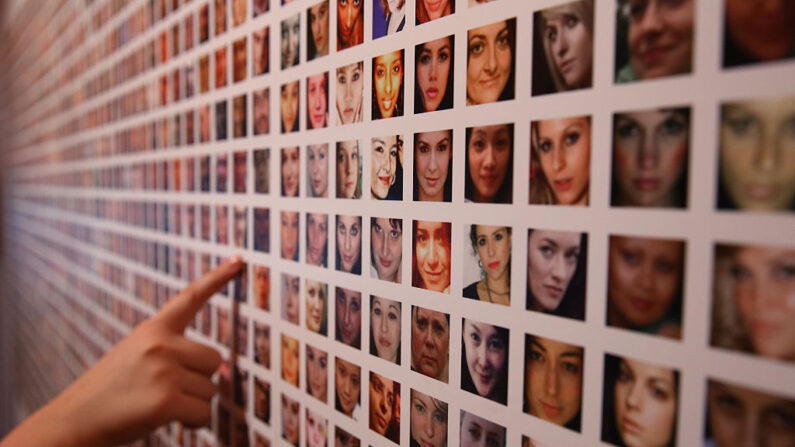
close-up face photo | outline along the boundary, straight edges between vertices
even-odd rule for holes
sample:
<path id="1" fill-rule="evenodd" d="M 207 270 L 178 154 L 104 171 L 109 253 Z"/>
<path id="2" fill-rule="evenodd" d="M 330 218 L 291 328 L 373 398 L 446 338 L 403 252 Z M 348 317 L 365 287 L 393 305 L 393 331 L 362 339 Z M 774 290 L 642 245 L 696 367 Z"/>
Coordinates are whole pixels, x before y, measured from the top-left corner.
<path id="1" fill-rule="evenodd" d="M 307 92 L 307 129 L 319 129 L 328 126 L 328 72 L 318 74 L 308 77 L 306 82 Z"/>
<path id="2" fill-rule="evenodd" d="M 414 145 L 414 201 L 427 201 L 450 202 L 452 198 L 452 153 L 453 149 L 452 130 L 445 130 L 419 133 L 415 134 Z"/>
<path id="3" fill-rule="evenodd" d="M 376 296 L 371 296 L 370 313 L 370 354 L 396 364 L 400 364 L 401 330 L 401 324 L 402 318 L 400 302 Z"/>
<path id="4" fill-rule="evenodd" d="M 328 421 L 322 417 L 322 413 L 316 412 L 307 407 L 306 412 L 305 428 L 306 434 L 306 443 L 307 447 L 326 447 L 328 440 Z"/>
<path id="5" fill-rule="evenodd" d="M 299 300 L 300 292 L 300 279 L 297 275 L 281 274 L 282 307 L 281 311 L 282 319 L 287 321 L 298 326 L 299 322 L 300 304 Z"/>
<path id="6" fill-rule="evenodd" d="M 795 35 L 791 32 L 795 25 L 795 5 L 790 2 L 777 2 L 769 3 L 740 0 L 724 0 L 724 11 L 725 15 L 724 30 L 723 67 L 734 67 L 760 63 L 765 63 L 791 59 L 795 56 Z"/>
<path id="7" fill-rule="evenodd" d="M 300 150 L 298 146 L 281 149 L 281 193 L 283 197 L 298 197 L 299 193 L 300 177 Z"/>
<path id="8" fill-rule="evenodd" d="M 453 94 L 454 42 L 454 35 L 444 37 L 415 46 L 415 113 L 429 112 L 453 108 Z"/>
<path id="9" fill-rule="evenodd" d="M 587 242 L 585 233 L 532 229 L 528 231 L 527 256 L 527 298 L 526 309 L 571 318 L 584 319 L 585 291 L 585 269 Z"/>
<path id="10" fill-rule="evenodd" d="M 312 60 L 329 54 L 330 33 L 329 28 L 329 0 L 324 0 L 311 6 L 307 11 L 308 30 L 307 49 L 307 60 Z"/>
<path id="11" fill-rule="evenodd" d="M 265 135 L 269 133 L 270 129 L 270 89 L 267 88 L 262 90 L 256 90 L 252 93 L 253 99 L 253 135 Z"/>
<path id="12" fill-rule="evenodd" d="M 299 104 L 300 98 L 299 81 L 297 80 L 292 82 L 282 85 L 280 89 L 281 125 L 281 132 L 286 133 L 297 132 L 299 128 Z"/>
<path id="13" fill-rule="evenodd" d="M 524 383 L 524 412 L 556 425 L 562 426 L 580 432 L 584 354 L 582 347 L 551 339 L 527 334 L 525 338 Z"/>
<path id="14" fill-rule="evenodd" d="M 283 333 L 281 339 L 281 357 L 282 379 L 293 386 L 298 387 L 299 379 L 300 360 L 299 357 L 299 340 Z"/>
<path id="15" fill-rule="evenodd" d="M 299 61 L 300 41 L 300 14 L 295 15 L 287 18 L 281 22 L 281 38 L 280 42 L 281 48 L 281 70 L 298 65 Z"/>
<path id="16" fill-rule="evenodd" d="M 327 293 L 328 289 L 325 283 L 318 281 L 307 279 L 305 284 L 306 326 L 310 331 L 324 335 L 326 334 L 327 322 L 327 302 L 328 304 Z"/>
<path id="17" fill-rule="evenodd" d="M 341 125 L 361 122 L 363 118 L 364 70 L 363 62 L 352 63 L 336 69 L 336 100 L 337 124 Z M 337 0 L 340 1 L 356 1 L 354 0 Z"/>
<path id="18" fill-rule="evenodd" d="M 498 424 L 469 412 L 461 410 L 460 417 L 460 447 L 479 447 L 483 446 L 494 447 L 506 447 L 506 428 Z"/>
<path id="19" fill-rule="evenodd" d="M 362 216 L 356 216 L 338 215 L 336 218 L 336 270 L 358 275 L 361 274 L 362 229 Z"/>
<path id="20" fill-rule="evenodd" d="M 371 218 L 371 270 L 372 276 L 382 280 L 389 281 L 395 283 L 401 283 L 402 277 L 402 236 L 403 224 L 401 219 L 389 218 Z"/>
<path id="21" fill-rule="evenodd" d="M 298 261 L 299 257 L 299 228 L 300 224 L 299 217 L 299 212 L 287 211 L 282 211 L 280 216 L 281 252 L 281 258 L 287 260 Z"/>
<path id="22" fill-rule="evenodd" d="M 448 404 L 425 393 L 412 389 L 410 393 L 410 429 L 411 445 L 417 445 L 425 447 L 446 447 L 448 435 Z"/>
<path id="23" fill-rule="evenodd" d="M 404 87 L 404 54 L 403 50 L 397 50 L 374 58 L 372 70 L 373 76 L 373 96 L 372 119 L 390 118 L 403 115 Z"/>
<path id="24" fill-rule="evenodd" d="M 335 408 L 347 416 L 357 420 L 360 415 L 361 373 L 361 368 L 354 364 L 339 357 L 335 358 Z"/>
<path id="25" fill-rule="evenodd" d="M 306 231 L 306 260 L 307 264 L 323 267 L 327 266 L 328 225 L 328 215 L 319 213 L 307 213 L 306 218 L 307 222 Z"/>
<path id="26" fill-rule="evenodd" d="M 419 307 L 412 305 L 411 316 L 411 370 L 448 384 L 449 378 L 450 321 L 448 314 Z"/>
<path id="27" fill-rule="evenodd" d="M 371 430 L 395 442 L 399 442 L 400 398 L 400 384 L 393 380 L 370 371 L 369 382 L 369 426 Z"/>
<path id="28" fill-rule="evenodd" d="M 418 25 L 426 23 L 454 13 L 456 0 L 416 0 L 416 24 Z M 460 2 L 463 0 L 457 0 Z"/>
<path id="29" fill-rule="evenodd" d="M 335 338 L 342 343 L 357 349 L 361 347 L 362 302 L 361 292 L 336 286 L 335 293 L 335 317 L 336 325 Z"/>
<path id="30" fill-rule="evenodd" d="M 311 144 L 307 146 L 307 178 L 309 185 L 307 191 L 309 197 L 324 198 L 328 197 L 329 169 L 329 146 L 327 142 L 322 144 Z"/>
<path id="31" fill-rule="evenodd" d="M 328 387 L 328 361 L 329 363 L 328 353 L 317 348 L 307 343 L 305 351 L 306 353 L 306 386 L 308 394 L 324 403 L 327 403 Z"/>
<path id="32" fill-rule="evenodd" d="M 257 76 L 265 74 L 269 72 L 269 49 L 270 43 L 269 34 L 269 27 L 265 27 L 252 33 L 252 45 L 253 75 Z"/>
<path id="33" fill-rule="evenodd" d="M 512 228 L 503 226 L 479 225 L 464 226 L 469 236 L 469 245 L 471 256 L 467 257 L 471 264 L 467 270 L 473 273 L 477 270 L 477 279 L 470 283 L 471 277 L 465 278 L 463 294 L 464 298 L 474 299 L 486 302 L 504 305 L 510 305 L 510 289 L 512 238 Z"/>
<path id="34" fill-rule="evenodd" d="M 467 76 L 466 91 L 467 105 L 476 105 L 514 99 L 514 86 L 516 34 L 516 19 L 513 18 L 469 30 L 467 38 Z"/>
<path id="35" fill-rule="evenodd" d="M 358 140 L 351 140 L 336 143 L 336 197 L 340 198 L 357 199 L 361 197 L 361 175 L 362 165 L 360 147 Z"/>
<path id="36" fill-rule="evenodd" d="M 533 95 L 539 95 L 588 88 L 592 86 L 593 72 L 594 10 L 594 0 L 577 0 L 551 7 L 534 13 L 535 38 L 533 52 Z"/>
<path id="37" fill-rule="evenodd" d="M 361 44 L 364 39 L 364 17 L 365 11 L 364 4 L 364 0 L 335 0 L 337 7 L 337 50 L 339 51 Z"/>
<path id="38" fill-rule="evenodd" d="M 531 179 L 529 200 L 531 204 L 546 204 L 587 206 L 589 202 L 590 190 L 591 140 L 591 116 L 581 116 L 569 118 L 552 119 L 531 122 L 531 158 L 530 165 Z"/>
<path id="39" fill-rule="evenodd" d="M 452 256 L 451 250 L 452 226 L 450 222 L 441 222 L 419 221 L 414 220 L 413 225 L 412 286 L 436 292 L 450 293 L 451 264 Z"/>
<path id="40" fill-rule="evenodd" d="M 507 402 L 509 338 L 507 329 L 490 324 L 463 318 L 462 339 L 461 387 L 464 390 L 505 405 Z"/>
<path id="41" fill-rule="evenodd" d="M 466 161 L 465 198 L 471 201 L 481 203 L 512 203 L 513 155 L 513 124 L 494 125 L 467 128 L 466 137 Z"/>
<path id="42" fill-rule="evenodd" d="M 300 438 L 300 409 L 301 405 L 299 401 L 291 398 L 284 394 L 281 394 L 281 420 L 282 424 L 281 431 L 282 438 L 294 447 L 298 447 Z"/>
<path id="43" fill-rule="evenodd" d="M 402 168 L 404 137 L 401 135 L 392 135 L 388 136 L 371 138 L 371 194 L 374 199 L 383 200 L 402 200 L 403 184 L 397 180 L 402 179 Z"/>

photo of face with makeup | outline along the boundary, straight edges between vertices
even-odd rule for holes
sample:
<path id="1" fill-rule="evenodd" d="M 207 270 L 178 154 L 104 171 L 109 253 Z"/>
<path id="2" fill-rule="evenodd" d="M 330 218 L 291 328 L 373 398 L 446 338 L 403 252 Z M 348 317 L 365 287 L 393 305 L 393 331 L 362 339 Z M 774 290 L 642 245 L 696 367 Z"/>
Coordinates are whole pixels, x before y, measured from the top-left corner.
<path id="1" fill-rule="evenodd" d="M 389 218 L 377 218 L 373 217 L 370 224 L 371 230 L 371 277 L 376 277 L 379 279 L 396 283 L 401 283 L 402 277 L 402 236 L 403 224 L 401 219 Z"/>
<path id="2" fill-rule="evenodd" d="M 508 373 L 509 329 L 469 319 L 463 319 L 462 338 L 461 382 L 462 389 L 502 404 L 507 404 Z"/>
<path id="3" fill-rule="evenodd" d="M 307 94 L 307 102 L 306 106 L 307 120 L 307 130 L 325 128 L 328 124 L 328 72 L 318 74 L 308 77 L 306 82 Z"/>
<path id="4" fill-rule="evenodd" d="M 523 412 L 549 422 L 576 431 L 580 432 L 584 360 L 584 351 L 582 347 L 526 333 L 525 339 L 524 382 L 524 396 Z"/>
<path id="5" fill-rule="evenodd" d="M 450 315 L 444 313 L 412 305 L 411 314 L 411 370 L 445 383 L 449 383 L 449 357 L 450 335 Z"/>
<path id="6" fill-rule="evenodd" d="M 269 49 L 270 43 L 269 34 L 269 27 L 267 26 L 252 33 L 252 46 L 253 76 L 257 76 L 265 74 L 269 72 Z"/>
<path id="7" fill-rule="evenodd" d="M 299 128 L 299 104 L 300 98 L 299 81 L 295 80 L 281 86 L 280 94 L 281 98 L 280 104 L 281 110 L 281 133 L 286 133 L 297 132 Z"/>
<path id="8" fill-rule="evenodd" d="M 362 221 L 362 217 L 358 216 L 336 215 L 336 260 L 335 265 L 337 271 L 351 273 L 357 275 L 361 275 Z"/>
<path id="9" fill-rule="evenodd" d="M 414 138 L 414 160 L 413 197 L 415 201 L 425 201 L 452 202 L 452 182 L 453 172 L 452 168 L 453 134 L 452 129 L 415 133 Z"/>
<path id="10" fill-rule="evenodd" d="M 282 319 L 296 325 L 299 325 L 300 302 L 299 304 L 300 288 L 300 280 L 298 276 L 283 273 L 281 276 L 281 294 L 282 298 L 281 309 L 281 313 Z"/>
<path id="11" fill-rule="evenodd" d="M 373 76 L 372 93 L 372 120 L 403 116 L 404 88 L 404 51 L 401 49 L 373 58 L 372 69 Z"/>
<path id="12" fill-rule="evenodd" d="M 585 293 L 588 238 L 586 233 L 547 230 L 541 229 L 529 229 L 527 247 L 527 276 L 526 309 L 547 314 L 580 320 L 585 319 Z"/>
<path id="13" fill-rule="evenodd" d="M 416 5 L 416 25 L 420 25 L 439 18 L 455 13 L 455 6 L 456 0 L 417 0 Z"/>
<path id="14" fill-rule="evenodd" d="M 270 370 L 271 358 L 271 327 L 267 324 L 254 321 L 254 359 L 256 363 Z"/>
<path id="15" fill-rule="evenodd" d="M 270 252 L 270 208 L 255 208 L 253 217 L 254 221 L 254 232 L 253 236 L 254 242 L 254 250 L 266 253 Z"/>
<path id="16" fill-rule="evenodd" d="M 498 424 L 469 412 L 461 410 L 460 419 L 460 447 L 477 447 L 481 446 L 498 447 L 506 447 L 506 428 Z"/>
<path id="17" fill-rule="evenodd" d="M 233 26 L 238 26 L 245 22 L 247 15 L 247 0 L 233 0 L 232 6 L 233 18 Z"/>
<path id="18" fill-rule="evenodd" d="M 514 99 L 515 95 L 516 26 L 516 19 L 512 18 L 469 30 L 467 37 L 467 99 L 466 104 L 470 106 Z"/>
<path id="19" fill-rule="evenodd" d="M 370 354 L 399 365 L 400 364 L 401 342 L 401 327 L 402 315 L 401 310 L 402 306 L 400 302 L 372 295 L 370 298 Z"/>
<path id="20" fill-rule="evenodd" d="M 358 140 L 351 140 L 336 143 L 336 198 L 357 199 L 361 197 L 362 191 L 362 164 L 360 146 Z"/>
<path id="21" fill-rule="evenodd" d="M 469 284 L 463 289 L 462 296 L 469 299 L 509 306 L 511 297 L 510 282 L 511 272 L 512 228 L 504 226 L 480 225 L 465 225 L 465 231 L 469 236 L 465 249 L 465 279 L 464 284 Z"/>
<path id="22" fill-rule="evenodd" d="M 299 229 L 300 223 L 299 216 L 299 212 L 295 211 L 282 211 L 280 220 L 281 224 L 281 258 L 298 262 L 299 256 Z"/>
<path id="23" fill-rule="evenodd" d="M 335 339 L 340 342 L 359 350 L 361 346 L 362 302 L 361 292 L 336 286 L 335 291 Z"/>
<path id="24" fill-rule="evenodd" d="M 307 251 L 306 260 L 307 264 L 323 267 L 327 267 L 328 235 L 328 214 L 314 213 L 310 212 L 306 214 L 307 225 L 306 242 Z"/>
<path id="25" fill-rule="evenodd" d="M 299 340 L 283 333 L 281 337 L 281 375 L 283 380 L 297 388 L 299 383 L 300 358 L 299 357 Z"/>
<path id="26" fill-rule="evenodd" d="M 307 343 L 306 348 L 306 386 L 308 394 L 324 403 L 327 403 L 328 387 L 328 353 L 308 344 Z"/>
<path id="27" fill-rule="evenodd" d="M 298 65 L 299 61 L 300 37 L 300 13 L 289 17 L 281 21 L 281 69 L 283 70 Z"/>
<path id="28" fill-rule="evenodd" d="M 327 329 L 327 321 L 328 289 L 327 284 L 314 280 L 306 279 L 305 288 L 306 320 L 306 327 L 311 331 L 322 335 L 326 335 Z"/>
<path id="29" fill-rule="evenodd" d="M 335 409 L 354 420 L 359 420 L 361 409 L 360 401 L 361 389 L 361 367 L 354 364 L 339 357 L 335 358 Z"/>
<path id="30" fill-rule="evenodd" d="M 364 4 L 364 0 L 335 0 L 337 7 L 337 52 L 360 44 L 364 41 L 364 17 L 365 11 Z"/>
<path id="31" fill-rule="evenodd" d="M 511 203 L 513 196 L 513 133 L 513 123 L 473 127 L 466 130 L 466 143 L 465 198 L 468 202 L 485 203 Z"/>
<path id="32" fill-rule="evenodd" d="M 329 146 L 327 142 L 320 144 L 311 144 L 307 146 L 307 172 L 306 176 L 308 183 L 307 192 L 309 197 L 320 198 L 324 198 L 328 197 L 329 176 Z"/>
<path id="33" fill-rule="evenodd" d="M 252 93 L 253 101 L 253 135 L 268 135 L 270 128 L 270 88 L 266 88 L 261 90 L 256 90 Z"/>
<path id="34" fill-rule="evenodd" d="M 376 373 L 370 371 L 369 384 L 369 426 L 371 430 L 385 437 L 395 443 L 399 443 L 400 427 L 400 383 Z"/>
<path id="35" fill-rule="evenodd" d="M 294 447 L 298 447 L 300 438 L 300 402 L 287 396 L 288 395 L 282 393 L 281 398 L 281 420 L 282 424 L 281 429 L 281 434 L 282 438 Z"/>
<path id="36" fill-rule="evenodd" d="M 415 113 L 429 112 L 453 108 L 454 62 L 455 35 L 445 37 L 420 44 L 415 46 Z"/>
<path id="37" fill-rule="evenodd" d="M 441 222 L 419 221 L 414 220 L 412 228 L 413 232 L 412 275 L 412 286 L 436 292 L 450 293 L 451 262 L 452 258 L 451 246 L 452 232 L 452 226 L 450 222 Z"/>
<path id="38" fill-rule="evenodd" d="M 343 66 L 336 69 L 336 124 L 341 125 L 362 122 L 363 118 L 364 73 L 364 69 L 363 60 L 355 63 Z"/>
<path id="39" fill-rule="evenodd" d="M 330 14 L 329 5 L 329 0 L 324 0 L 313 5 L 307 9 L 307 61 L 320 57 L 325 56 L 329 54 L 330 39 L 329 18 Z"/>
<path id="40" fill-rule="evenodd" d="M 415 389 L 410 389 L 410 445 L 414 446 L 433 447 L 446 447 L 448 436 L 448 404 L 427 394 L 421 392 Z"/>
<path id="41" fill-rule="evenodd" d="M 402 200 L 403 190 L 403 170 L 402 166 L 403 156 L 404 137 L 400 135 L 390 135 L 392 136 L 376 137 L 371 139 L 371 195 L 374 199 L 383 200 Z"/>
<path id="42" fill-rule="evenodd" d="M 300 150 L 298 146 L 281 148 L 281 195 L 284 197 L 298 197 L 299 193 L 300 179 Z"/>
<path id="43" fill-rule="evenodd" d="M 591 140 L 591 116 L 580 116 L 578 117 L 550 119 L 531 122 L 530 186 L 529 199 L 530 204 L 553 205 L 570 205 L 585 206 L 589 205 L 590 189 Z"/>

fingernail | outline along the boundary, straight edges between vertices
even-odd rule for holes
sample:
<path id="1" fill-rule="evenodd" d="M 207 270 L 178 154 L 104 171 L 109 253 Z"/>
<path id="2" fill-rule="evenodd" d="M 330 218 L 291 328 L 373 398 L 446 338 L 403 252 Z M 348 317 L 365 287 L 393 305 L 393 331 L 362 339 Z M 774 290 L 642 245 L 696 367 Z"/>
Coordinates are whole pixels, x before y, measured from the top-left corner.
<path id="1" fill-rule="evenodd" d="M 242 256 L 238 255 L 236 255 L 229 259 L 230 267 L 237 268 L 242 262 Z"/>

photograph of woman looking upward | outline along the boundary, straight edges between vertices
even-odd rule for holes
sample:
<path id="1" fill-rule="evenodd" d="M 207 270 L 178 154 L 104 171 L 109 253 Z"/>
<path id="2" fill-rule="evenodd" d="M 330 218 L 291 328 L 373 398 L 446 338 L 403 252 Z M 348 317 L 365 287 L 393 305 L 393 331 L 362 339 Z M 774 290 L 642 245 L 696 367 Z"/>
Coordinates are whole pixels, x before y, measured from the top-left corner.
<path id="1" fill-rule="evenodd" d="M 526 306 L 527 310 L 546 313 L 552 315 L 580 320 L 584 320 L 585 314 L 586 271 L 588 238 L 586 233 L 555 231 L 536 229 L 528 229 L 527 263 L 527 296 Z"/>
<path id="2" fill-rule="evenodd" d="M 465 287 L 462 293 L 463 297 L 487 302 L 509 306 L 510 302 L 511 250 L 512 228 L 503 226 L 477 225 L 469 225 L 469 239 L 480 274 L 481 278 Z"/>
<path id="3" fill-rule="evenodd" d="M 452 152 L 453 148 L 452 143 L 453 136 L 452 129 L 438 131 L 415 133 L 414 138 L 414 160 L 413 197 L 414 201 L 427 201 L 450 202 L 452 198 Z"/>
<path id="4" fill-rule="evenodd" d="M 320 57 L 325 56 L 329 54 L 329 43 L 330 39 L 329 28 L 329 0 L 324 0 L 311 6 L 307 11 L 307 18 L 308 24 L 307 29 L 308 33 L 307 44 L 307 61 Z"/>
<path id="5" fill-rule="evenodd" d="M 453 108 L 454 60 L 454 34 L 445 37 L 420 44 L 415 46 L 415 113 L 429 112 Z"/>
<path id="6" fill-rule="evenodd" d="M 511 18 L 474 29 L 468 30 L 467 73 L 466 102 L 467 106 L 514 99 L 515 95 L 516 26 L 516 18 Z"/>
<path id="7" fill-rule="evenodd" d="M 588 88 L 592 87 L 593 68 L 594 4 L 594 0 L 576 0 L 539 11 L 534 14 L 533 76 L 532 86 L 533 96 Z"/>
<path id="8" fill-rule="evenodd" d="M 591 145 L 591 116 L 580 116 L 570 118 L 552 119 L 531 122 L 530 186 L 529 199 L 530 204 L 566 205 L 588 206 L 589 202 Z"/>

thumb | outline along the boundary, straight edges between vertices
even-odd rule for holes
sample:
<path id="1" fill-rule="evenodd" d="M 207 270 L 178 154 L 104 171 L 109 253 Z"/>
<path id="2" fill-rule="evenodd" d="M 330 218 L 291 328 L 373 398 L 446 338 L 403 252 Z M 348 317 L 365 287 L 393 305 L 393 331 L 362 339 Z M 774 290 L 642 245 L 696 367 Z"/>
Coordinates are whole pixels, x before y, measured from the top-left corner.
<path id="1" fill-rule="evenodd" d="M 228 259 L 211 271 L 187 286 L 184 290 L 167 302 L 156 315 L 157 319 L 176 332 L 182 332 L 208 299 L 239 272 L 242 265 L 242 259 L 239 255 Z"/>

